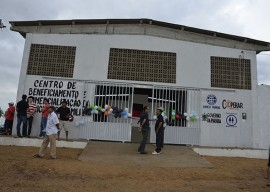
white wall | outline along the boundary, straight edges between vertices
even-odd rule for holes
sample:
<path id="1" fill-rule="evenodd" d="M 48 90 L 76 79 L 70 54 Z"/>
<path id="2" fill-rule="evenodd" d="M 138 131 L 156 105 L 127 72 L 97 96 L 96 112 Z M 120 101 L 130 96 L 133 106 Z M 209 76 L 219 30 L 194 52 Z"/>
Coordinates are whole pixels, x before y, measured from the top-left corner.
<path id="1" fill-rule="evenodd" d="M 253 138 L 254 148 L 268 149 L 268 148 L 270 144 L 270 86 L 264 85 L 260 85 L 262 86 L 258 86 L 257 91 L 258 96 L 256 105 L 257 105 L 258 110 L 254 113 L 254 134 Z"/>
<path id="2" fill-rule="evenodd" d="M 175 85 L 179 86 L 211 89 L 210 74 L 210 57 L 215 56 L 239 58 L 241 54 L 244 58 L 251 60 L 252 80 L 252 91 L 244 91 L 240 90 L 232 91 L 202 91 L 202 105 L 205 105 L 205 97 L 210 93 L 216 94 L 220 100 L 225 99 L 234 101 L 243 102 L 244 108 L 237 111 L 232 111 L 222 109 L 218 112 L 222 114 L 222 121 L 221 126 L 203 122 L 201 124 L 201 145 L 208 146 L 230 146 L 253 147 L 252 139 L 253 129 L 252 124 L 254 99 L 256 98 L 257 75 L 256 62 L 256 53 L 243 50 L 242 55 L 241 50 L 194 43 L 150 36 L 134 35 L 104 35 L 52 34 L 27 34 L 18 89 L 17 101 L 20 100 L 22 93 L 27 94 L 29 87 L 31 87 L 35 76 L 26 76 L 31 43 L 42 44 L 72 46 L 76 46 L 76 55 L 74 73 L 74 79 L 102 81 L 112 81 L 107 79 L 107 74 L 110 48 L 120 48 L 135 49 L 157 51 L 175 52 L 177 55 L 177 77 Z M 235 112 L 238 120 L 237 127 L 226 127 L 225 121 L 226 113 Z M 34 119 L 35 128 L 32 129 L 38 130 L 39 116 Z M 208 112 L 209 114 L 217 111 L 203 108 L 202 108 L 202 114 Z M 77 131 L 75 128 L 69 137 L 73 138 L 77 138 Z M 260 135 L 256 135 L 257 141 L 256 147 L 262 146 L 259 140 Z M 247 120 L 241 120 L 243 112 L 247 113 Z M 158 84 L 147 82 L 137 82 L 141 84 Z M 35 136 L 37 132 L 33 130 Z"/>
<path id="3" fill-rule="evenodd" d="M 204 90 L 202 93 L 202 116 L 205 114 L 210 114 L 209 120 L 210 122 L 203 120 L 203 117 L 201 117 L 201 146 L 211 146 L 234 147 L 240 147 L 249 148 L 253 147 L 252 136 L 253 138 L 253 127 L 252 123 L 253 121 L 252 100 L 251 96 L 250 91 L 242 91 L 238 90 L 234 91 L 225 91 Z M 218 101 L 213 105 L 209 105 L 206 100 L 208 95 L 215 95 Z M 235 102 L 243 107 L 238 108 L 230 108 L 226 106 L 224 100 L 229 101 Z M 246 112 L 246 120 L 242 119 L 242 114 Z M 230 116 L 235 123 L 229 123 Z M 221 121 L 212 122 L 210 121 L 212 119 L 219 120 Z M 215 117 L 211 117 L 212 114 L 219 115 Z"/>
<path id="4" fill-rule="evenodd" d="M 21 94 L 31 95 L 38 99 L 38 101 L 34 100 L 37 105 L 37 111 L 34 116 L 33 121 L 32 127 L 31 136 L 38 136 L 40 131 L 40 127 L 41 115 L 40 110 L 43 106 L 43 98 L 47 98 L 51 99 L 50 104 L 56 107 L 61 106 L 61 99 L 65 99 L 70 102 L 69 106 L 72 111 L 74 111 L 73 114 L 75 114 L 77 110 L 78 116 L 74 117 L 74 121 L 70 122 L 69 139 L 77 139 L 79 136 L 79 131 L 80 127 L 74 125 L 80 121 L 80 115 L 82 108 L 82 104 L 84 100 L 89 98 L 84 98 L 83 91 L 84 93 L 84 83 L 76 81 L 69 80 L 55 79 L 46 79 L 39 76 L 33 75 L 29 75 L 23 80 L 24 84 L 21 88 L 21 90 L 19 86 L 18 94 L 17 98 L 21 98 Z M 44 96 L 41 94 L 37 94 L 37 91 L 44 90 L 44 89 L 49 90 L 63 90 L 70 91 L 78 93 L 77 98 L 71 97 L 62 97 L 54 95 L 48 96 L 48 94 L 44 94 Z M 44 86 L 44 82 L 43 84 L 42 81 L 53 81 L 52 86 Z M 15 118 L 13 129 L 13 134 L 16 134 L 16 125 L 17 123 Z M 53 86 L 54 82 L 57 82 L 58 86 L 61 83 L 63 87 L 57 86 L 57 87 Z M 65 139 L 64 129 L 60 136 Z M 71 87 L 72 84 L 72 89 Z"/>
<path id="5" fill-rule="evenodd" d="M 27 41 L 24 54 L 23 65 L 27 66 L 29 51 L 29 44 L 32 43 L 56 45 L 77 46 L 74 76 L 75 79 L 98 80 L 102 81 L 107 80 L 107 73 L 110 48 L 122 48 L 146 50 L 174 52 L 177 54 L 177 80 L 176 84 L 182 86 L 189 87 L 210 88 L 210 56 L 218 56 L 239 58 L 242 50 L 219 47 L 176 40 L 162 38 L 149 36 L 135 35 L 92 35 L 54 34 L 35 34 L 31 35 L 27 35 Z M 256 67 L 254 64 L 256 61 L 256 55 L 254 52 L 244 51 L 244 57 L 247 59 L 251 59 L 252 70 L 256 71 Z M 252 73 L 252 86 L 256 88 L 257 82 L 257 73 Z"/>

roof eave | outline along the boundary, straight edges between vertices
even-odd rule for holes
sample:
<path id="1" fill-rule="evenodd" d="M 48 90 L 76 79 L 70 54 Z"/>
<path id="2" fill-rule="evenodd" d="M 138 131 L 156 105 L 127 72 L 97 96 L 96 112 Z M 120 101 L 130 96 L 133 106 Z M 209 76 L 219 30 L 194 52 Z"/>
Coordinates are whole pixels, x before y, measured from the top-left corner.
<path id="1" fill-rule="evenodd" d="M 221 38 L 236 41 L 238 42 L 252 44 L 261 48 L 255 51 L 258 53 L 262 51 L 270 51 L 270 43 L 268 42 L 258 40 L 234 35 L 222 33 L 219 32 L 202 29 L 181 25 L 170 23 L 154 20 L 142 18 L 143 19 L 90 19 L 68 20 L 48 20 L 26 21 L 10 21 L 11 26 L 10 30 L 18 32 L 25 38 L 27 32 L 18 29 L 21 27 L 42 26 L 54 26 L 69 25 L 73 26 L 80 25 L 98 25 L 121 24 L 139 24 L 152 25 L 182 31 L 184 31 L 207 36 Z"/>

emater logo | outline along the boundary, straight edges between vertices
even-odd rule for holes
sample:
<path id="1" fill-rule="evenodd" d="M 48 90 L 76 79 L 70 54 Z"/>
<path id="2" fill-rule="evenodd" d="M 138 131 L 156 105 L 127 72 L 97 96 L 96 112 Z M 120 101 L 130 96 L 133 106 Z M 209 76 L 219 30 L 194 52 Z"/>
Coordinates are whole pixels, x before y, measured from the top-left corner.
<path id="1" fill-rule="evenodd" d="M 209 105 L 215 105 L 217 101 L 217 97 L 215 95 L 211 94 L 207 96 L 206 100 Z"/>

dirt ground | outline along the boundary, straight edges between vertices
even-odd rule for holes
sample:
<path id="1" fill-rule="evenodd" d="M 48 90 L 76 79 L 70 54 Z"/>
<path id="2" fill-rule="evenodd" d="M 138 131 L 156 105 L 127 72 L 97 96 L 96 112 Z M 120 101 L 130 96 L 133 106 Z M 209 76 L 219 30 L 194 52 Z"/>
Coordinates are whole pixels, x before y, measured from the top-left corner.
<path id="1" fill-rule="evenodd" d="M 41 191 L 48 192 L 60 191 L 85 192 L 90 191 L 135 192 L 148 191 L 146 192 L 156 191 L 171 192 L 175 191 L 192 192 L 204 191 L 211 192 L 227 191 L 229 192 L 248 191 L 252 192 L 259 191 L 270 191 L 270 187 L 266 187 L 267 181 L 265 178 L 266 172 L 266 160 L 241 158 L 207 157 L 203 157 L 212 164 L 211 168 L 200 167 L 196 168 L 163 167 L 157 168 L 123 164 L 125 165 L 111 163 L 111 160 L 107 163 L 101 162 L 84 162 L 77 159 L 82 152 L 82 149 L 77 149 L 57 148 L 57 154 L 58 158 L 55 160 L 39 159 L 31 157 L 39 148 L 31 147 L 0 146 L 0 191 L 6 192 L 10 191 L 23 192 Z"/>

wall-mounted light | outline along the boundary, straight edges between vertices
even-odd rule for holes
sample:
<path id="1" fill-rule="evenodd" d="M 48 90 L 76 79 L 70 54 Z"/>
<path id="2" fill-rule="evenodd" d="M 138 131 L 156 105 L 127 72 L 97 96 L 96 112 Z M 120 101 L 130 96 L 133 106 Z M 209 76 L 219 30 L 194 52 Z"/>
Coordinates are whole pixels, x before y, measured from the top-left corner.
<path id="1" fill-rule="evenodd" d="M 247 116 L 247 114 L 246 113 L 242 113 L 242 119 L 245 120 L 246 120 Z"/>
<path id="2" fill-rule="evenodd" d="M 244 59 L 244 51 L 242 49 L 240 56 L 239 54 L 239 59 Z"/>

